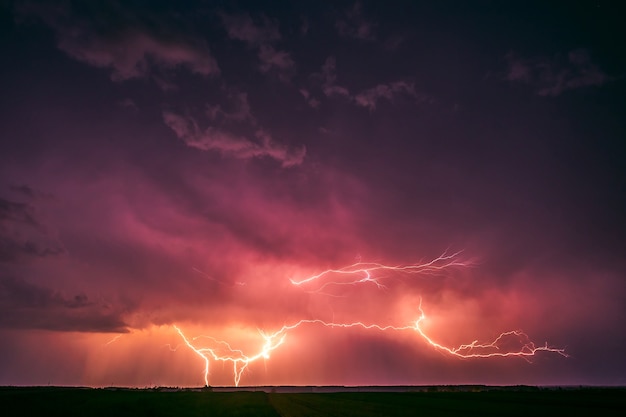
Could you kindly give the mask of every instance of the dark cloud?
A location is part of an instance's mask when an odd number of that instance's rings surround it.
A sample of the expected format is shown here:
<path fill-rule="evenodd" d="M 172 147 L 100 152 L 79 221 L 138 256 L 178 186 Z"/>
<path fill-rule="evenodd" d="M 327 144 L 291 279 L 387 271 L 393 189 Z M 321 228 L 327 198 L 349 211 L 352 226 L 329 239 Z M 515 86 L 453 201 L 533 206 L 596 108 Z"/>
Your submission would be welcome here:
<path fill-rule="evenodd" d="M 235 6 L 195 0 L 180 2 L 66 1 L 13 2 L 13 15 L 0 14 L 3 54 L 0 105 L 0 326 L 4 339 L 0 383 L 13 384 L 28 372 L 32 383 L 46 383 L 49 369 L 74 367 L 67 384 L 146 386 L 155 371 L 164 385 L 200 385 L 203 360 L 183 345 L 174 323 L 192 336 L 210 335 L 249 355 L 258 354 L 265 335 L 303 319 L 404 326 L 402 331 L 328 328 L 316 322 L 287 331 L 283 345 L 243 373 L 242 384 L 461 383 L 593 383 L 624 382 L 624 338 L 614 334 L 624 324 L 624 167 L 623 78 L 626 62 L 612 35 L 623 31 L 619 15 L 608 4 L 579 13 L 538 2 L 449 8 L 445 3 L 350 1 L 331 6 L 322 2 L 238 2 Z M 523 329 L 534 343 L 566 348 L 574 359 L 543 352 L 532 365 L 522 360 L 463 360 L 430 343 L 413 328 L 423 307 L 425 334 L 446 347 L 491 340 L 502 331 Z M 364 265 L 404 265 L 432 260 L 448 250 L 469 263 L 412 275 L 387 269 L 361 270 Z M 232 364 L 212 366 L 210 383 L 232 384 Z M 293 283 L 315 275 L 324 277 L 301 286 Z M 127 332 L 122 338 L 97 333 Z M 343 272 L 357 261 L 353 275 Z"/>
<path fill-rule="evenodd" d="M 109 4 L 97 3 L 101 8 L 90 14 L 77 12 L 77 9 L 84 11 L 84 8 L 72 7 L 70 3 L 24 3 L 17 8 L 21 15 L 38 17 L 52 28 L 56 34 L 58 47 L 72 58 L 96 67 L 111 69 L 111 80 L 120 81 L 152 75 L 155 70 L 165 70 L 183 67 L 194 73 L 206 76 L 214 76 L 220 73 L 219 66 L 211 54 L 205 41 L 193 35 L 169 32 L 164 28 L 165 22 L 160 20 L 150 25 L 143 15 L 130 13 L 115 1 Z"/>
<path fill-rule="evenodd" d="M 24 195 L 27 197 L 32 197 L 35 195 L 35 191 L 30 187 L 26 185 L 13 185 L 9 187 L 11 190 Z M 1 207 L 2 203 L 0 203 Z"/>
<path fill-rule="evenodd" d="M 227 31 L 229 38 L 242 41 L 254 48 L 258 48 L 259 70 L 264 73 L 273 72 L 277 72 L 281 80 L 287 81 L 292 77 L 295 65 L 295 63 L 290 54 L 286 51 L 277 49 L 274 45 L 275 42 L 281 40 L 282 38 L 277 24 L 271 21 L 266 16 L 262 15 L 260 19 L 262 23 L 255 23 L 249 14 L 238 15 L 230 15 L 223 13 L 219 13 L 223 24 Z"/>
<path fill-rule="evenodd" d="M 506 57 L 508 68 L 505 79 L 511 82 L 527 84 L 534 88 L 537 94 L 541 96 L 557 96 L 567 91 L 591 87 L 600 87 L 612 80 L 612 77 L 603 72 L 599 67 L 592 62 L 589 52 L 584 49 L 576 49 L 569 52 L 566 59 L 558 55 L 552 58 L 539 57 L 531 58 L 522 58 L 511 52 Z"/>
<path fill-rule="evenodd" d="M 101 332 L 124 332 L 128 331 L 119 311 L 115 311 L 108 303 L 91 301 L 84 293 L 79 293 L 72 296 L 65 296 L 49 288 L 38 286 L 19 279 L 2 275 L 0 279 L 0 327 L 7 328 L 30 329 L 38 329 L 58 331 Z"/>
<path fill-rule="evenodd" d="M 336 21 L 335 26 L 340 35 L 357 39 L 371 41 L 376 40 L 375 28 L 378 24 L 364 16 L 362 2 L 357 1 L 349 9 L 344 12 L 343 16 Z"/>
<path fill-rule="evenodd" d="M 325 61 L 321 68 L 321 72 L 313 74 L 313 78 L 320 81 L 323 94 L 328 98 L 339 97 L 346 99 L 360 107 L 366 107 L 371 113 L 375 110 L 378 103 L 382 98 L 392 103 L 397 96 L 405 96 L 410 98 L 417 102 L 427 100 L 426 95 L 416 92 L 414 83 L 409 81 L 396 81 L 379 84 L 371 88 L 366 89 L 353 95 L 348 88 L 337 83 L 336 60 L 334 56 L 329 56 Z M 315 105 L 319 105 L 319 102 L 312 97 L 309 91 L 305 89 L 300 92 L 310 105 L 312 100 Z"/>
<path fill-rule="evenodd" d="M 97 67 L 112 68 L 111 78 L 115 81 L 123 81 L 133 78 L 147 76 L 150 72 L 150 65 L 160 66 L 166 69 L 181 66 L 186 67 L 193 72 L 203 75 L 216 75 L 220 73 L 216 62 L 210 55 L 207 49 L 168 41 L 163 41 L 145 33 L 129 33 L 122 35 L 119 43 L 105 39 L 95 38 L 85 34 L 71 35 L 66 35 L 72 31 L 60 32 L 59 48 L 76 59 Z M 82 41 L 85 37 L 88 41 Z"/>
<path fill-rule="evenodd" d="M 253 46 L 260 46 L 282 39 L 277 24 L 271 21 L 265 16 L 261 16 L 262 23 L 257 24 L 252 20 L 251 16 L 247 14 L 237 15 L 231 15 L 224 13 L 220 13 L 221 20 L 230 38 L 243 41 Z"/>
<path fill-rule="evenodd" d="M 332 56 L 327 57 L 327 58 L 322 66 L 321 71 L 322 90 L 324 94 L 328 97 L 335 96 L 341 96 L 350 97 L 350 93 L 347 88 L 336 83 L 337 79 L 336 68 L 336 58 Z"/>
<path fill-rule="evenodd" d="M 403 94 L 415 98 L 416 94 L 414 84 L 401 81 L 385 84 L 380 84 L 375 87 L 364 91 L 356 95 L 354 99 L 357 105 L 368 108 L 371 111 L 375 111 L 378 100 L 385 99 L 392 102 L 395 96 Z"/>
<path fill-rule="evenodd" d="M 228 94 L 229 103 L 227 105 L 223 106 L 219 104 L 213 105 L 207 105 L 206 113 L 209 119 L 213 122 L 217 122 L 230 124 L 237 123 L 249 123 L 256 126 L 256 120 L 251 111 L 247 93 L 239 92 L 232 92 Z"/>
<path fill-rule="evenodd" d="M 313 108 L 318 108 L 320 104 L 320 101 L 314 97 L 313 96 L 312 98 L 310 93 L 307 89 L 303 88 L 302 87 L 299 91 L 304 98 L 307 103 L 308 104 Z"/>
<path fill-rule="evenodd" d="M 12 201 L 0 198 L 0 262 L 14 262 L 26 257 L 42 257 L 58 255 L 64 253 L 65 249 L 59 240 L 52 236 L 48 229 L 37 217 L 34 207 L 26 203 Z M 22 193 L 27 190 L 28 195 L 32 195 L 32 190 L 28 187 L 24 186 L 19 189 Z"/>
<path fill-rule="evenodd" d="M 35 220 L 32 207 L 25 203 L 11 201 L 3 199 L 0 199 L 0 221 L 20 223 L 37 228 L 41 227 L 39 223 Z M 30 188 L 20 188 L 20 192 L 26 190 L 30 193 Z"/>
<path fill-rule="evenodd" d="M 262 72 L 268 72 L 275 69 L 284 73 L 293 69 L 295 64 L 288 52 L 276 50 L 271 45 L 261 45 L 258 56 L 260 61 L 261 61 L 260 68 Z"/>
<path fill-rule="evenodd" d="M 210 126 L 204 129 L 200 128 L 197 122 L 193 117 L 180 115 L 169 111 L 163 111 L 163 119 L 167 126 L 175 132 L 178 138 L 182 140 L 190 147 L 206 151 L 210 150 L 219 152 L 226 155 L 242 159 L 269 157 L 278 161 L 285 167 L 302 164 L 305 154 L 304 147 L 296 148 L 290 148 L 277 142 L 265 131 L 259 128 L 254 134 L 256 141 L 232 134 L 228 131 Z"/>
<path fill-rule="evenodd" d="M 136 111 L 138 110 L 138 106 L 137 105 L 133 100 L 129 98 L 126 98 L 119 101 L 118 104 L 121 107 L 132 111 Z"/>

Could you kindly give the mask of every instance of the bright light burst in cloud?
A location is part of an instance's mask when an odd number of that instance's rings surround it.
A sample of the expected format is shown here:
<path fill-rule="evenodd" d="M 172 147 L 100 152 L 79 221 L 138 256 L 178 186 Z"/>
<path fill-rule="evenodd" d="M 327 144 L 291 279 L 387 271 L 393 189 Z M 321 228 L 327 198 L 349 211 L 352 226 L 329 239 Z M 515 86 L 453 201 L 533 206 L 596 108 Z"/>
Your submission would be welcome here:
<path fill-rule="evenodd" d="M 460 5 L 453 9 L 439 3 L 354 1 L 334 3 L 286 1 L 280 6 L 247 1 L 218 5 L 205 2 L 39 1 L 6 1 L 0 8 L 2 63 L 0 110 L 0 337 L 0 385 L 178 386 L 231 385 L 626 384 L 624 325 L 625 170 L 622 86 L 626 60 L 614 41 L 622 32 L 621 14 L 614 5 L 573 4 L 565 9 L 536 0 L 519 5 Z"/>
<path fill-rule="evenodd" d="M 329 322 L 319 319 L 302 319 L 292 324 L 286 324 L 276 331 L 269 333 L 259 329 L 259 334 L 263 342 L 261 348 L 253 354 L 245 354 L 243 350 L 233 348 L 227 341 L 218 340 L 211 336 L 197 336 L 190 339 L 179 327 L 173 326 L 184 341 L 185 345 L 204 360 L 204 385 L 209 386 L 210 362 L 232 362 L 233 370 L 233 382 L 237 387 L 241 382 L 242 375 L 250 364 L 260 359 L 269 360 L 273 351 L 285 344 L 289 331 L 308 326 L 320 326 L 332 329 L 345 329 L 354 328 L 384 332 L 414 331 L 429 345 L 452 356 L 465 359 L 508 357 L 520 357 L 527 360 L 539 352 L 551 352 L 566 357 L 565 349 L 549 347 L 547 343 L 537 346 L 522 330 L 514 330 L 501 333 L 493 340 L 486 342 L 475 341 L 455 347 L 448 347 L 440 344 L 430 338 L 421 328 L 420 323 L 426 319 L 420 300 L 416 313 L 419 313 L 411 325 L 397 325 L 366 323 L 360 321 L 346 322 Z M 343 268 L 324 271 L 318 274 L 299 281 L 291 281 L 292 285 L 300 286 L 323 280 L 328 276 L 337 276 L 338 280 L 328 281 L 318 287 L 314 293 L 328 295 L 321 292 L 326 286 L 344 285 L 355 286 L 372 282 L 378 289 L 385 289 L 378 276 L 381 272 L 404 275 L 424 275 L 440 273 L 449 268 L 468 265 L 458 259 L 458 253 L 444 254 L 429 262 L 395 266 L 389 266 L 377 263 L 365 263 L 359 262 Z"/>

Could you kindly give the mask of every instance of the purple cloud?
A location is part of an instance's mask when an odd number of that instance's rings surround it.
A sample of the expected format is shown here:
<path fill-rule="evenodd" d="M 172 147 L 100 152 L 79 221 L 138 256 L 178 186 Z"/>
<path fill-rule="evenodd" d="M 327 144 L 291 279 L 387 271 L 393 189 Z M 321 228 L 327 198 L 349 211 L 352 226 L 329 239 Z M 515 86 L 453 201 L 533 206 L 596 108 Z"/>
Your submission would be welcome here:
<path fill-rule="evenodd" d="M 128 332 L 122 316 L 123 311 L 112 309 L 110 305 L 103 300 L 94 301 L 90 299 L 83 293 L 74 294 L 69 296 L 45 287 L 40 286 L 18 279 L 7 276 L 0 276 L 0 328 L 39 329 L 58 331 L 105 332 L 123 333 Z"/>
<path fill-rule="evenodd" d="M 260 67 L 261 71 L 265 73 L 273 69 L 276 69 L 283 72 L 290 70 L 294 67 L 295 64 L 288 52 L 275 50 L 271 45 L 260 45 L 258 56 L 261 62 Z"/>
<path fill-rule="evenodd" d="M 337 20 L 335 26 L 339 35 L 362 40 L 377 40 L 374 31 L 377 24 L 363 17 L 362 4 L 357 1 L 345 14 L 343 18 Z"/>
<path fill-rule="evenodd" d="M 0 262 L 14 261 L 29 257 L 44 257 L 58 255 L 64 253 L 65 249 L 61 242 L 53 235 L 37 216 L 35 208 L 31 204 L 4 199 L 0 197 Z"/>
<path fill-rule="evenodd" d="M 403 94 L 414 97 L 416 97 L 416 94 L 414 84 L 403 81 L 398 81 L 386 84 L 380 84 L 375 87 L 364 91 L 356 95 L 354 99 L 357 105 L 359 106 L 368 108 L 370 111 L 374 111 L 379 100 L 384 99 L 391 101 L 398 95 Z"/>
<path fill-rule="evenodd" d="M 229 97 L 231 106 L 225 110 L 221 105 L 207 105 L 206 114 L 211 121 L 218 121 L 226 123 L 243 122 L 248 122 L 253 125 L 256 125 L 256 120 L 251 111 L 247 93 L 238 92 L 229 94 Z"/>
<path fill-rule="evenodd" d="M 336 84 L 337 75 L 336 74 L 336 61 L 335 57 L 331 56 L 326 59 L 326 60 L 322 67 L 322 71 L 321 75 L 322 79 L 322 90 L 324 94 L 328 97 L 337 96 L 351 97 L 349 90 L 345 87 Z"/>
<path fill-rule="evenodd" d="M 281 37 L 278 26 L 265 17 L 263 17 L 263 24 L 257 25 L 248 14 L 240 15 L 229 15 L 221 12 L 220 16 L 223 24 L 228 34 L 229 38 L 243 41 L 251 45 L 256 46 L 279 40 Z"/>
<path fill-rule="evenodd" d="M 241 159 L 264 157 L 269 157 L 281 162 L 282 166 L 287 167 L 301 164 L 306 152 L 304 147 L 292 149 L 280 144 L 276 143 L 268 133 L 259 129 L 256 133 L 256 137 L 261 142 L 255 142 L 243 137 L 232 134 L 224 130 L 210 126 L 202 130 L 194 118 L 187 116 L 183 116 L 167 111 L 163 111 L 163 119 L 167 126 L 174 131 L 178 138 L 191 147 L 205 151 L 212 150 Z"/>
<path fill-rule="evenodd" d="M 205 42 L 198 37 L 187 35 L 180 35 L 176 37 L 165 36 L 152 25 L 148 25 L 143 22 L 144 17 L 128 16 L 119 17 L 125 24 L 117 25 L 110 23 L 103 25 L 101 21 L 77 14 L 71 7 L 62 5 L 42 5 L 28 4 L 19 9 L 21 15 L 38 17 L 54 30 L 57 38 L 57 46 L 68 55 L 77 60 L 96 67 L 110 69 L 112 81 L 120 81 L 147 76 L 156 69 L 166 70 L 178 67 L 184 67 L 194 73 L 206 76 L 218 75 L 220 71 L 218 64 L 211 54 Z M 115 8 L 111 7 L 110 13 L 118 12 Z"/>
<path fill-rule="evenodd" d="M 75 59 L 97 67 L 108 68 L 112 70 L 111 79 L 115 81 L 122 81 L 134 78 L 144 77 L 149 74 L 151 65 L 159 66 L 164 68 L 185 67 L 195 73 L 203 75 L 218 75 L 220 71 L 218 65 L 206 47 L 160 40 L 150 34 L 135 32 L 130 32 L 124 35 L 122 40 L 113 40 L 87 34 L 76 33 L 69 30 L 59 34 L 59 48 Z"/>
<path fill-rule="evenodd" d="M 286 81 L 290 79 L 295 64 L 289 53 L 285 51 L 276 49 L 272 44 L 276 41 L 280 40 L 281 36 L 277 25 L 273 23 L 266 17 L 262 15 L 262 24 L 256 24 L 248 14 L 242 15 L 229 15 L 221 13 L 222 22 L 228 34 L 229 38 L 242 41 L 254 48 L 258 48 L 259 70 L 264 73 L 276 70 L 281 80 Z"/>
<path fill-rule="evenodd" d="M 553 58 L 539 57 L 527 59 L 520 57 L 513 53 L 507 54 L 506 58 L 508 66 L 505 77 L 507 81 L 531 85 L 539 96 L 557 96 L 567 91 L 593 86 L 602 86 L 613 79 L 605 73 L 595 64 L 591 60 L 589 52 L 584 49 L 577 49 L 569 52 L 566 60 L 559 56 Z"/>

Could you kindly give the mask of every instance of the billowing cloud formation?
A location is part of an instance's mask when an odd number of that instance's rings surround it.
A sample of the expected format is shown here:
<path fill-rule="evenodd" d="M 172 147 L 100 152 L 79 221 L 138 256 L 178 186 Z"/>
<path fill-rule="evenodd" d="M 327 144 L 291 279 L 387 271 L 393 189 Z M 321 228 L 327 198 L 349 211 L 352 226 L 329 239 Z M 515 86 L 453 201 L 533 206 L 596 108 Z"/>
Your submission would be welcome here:
<path fill-rule="evenodd" d="M 626 342 L 620 332 L 626 319 L 623 279 L 625 272 L 623 97 L 620 77 L 605 79 L 601 74 L 626 72 L 618 49 L 606 47 L 624 30 L 620 15 L 595 7 L 572 20 L 548 2 L 525 2 L 488 14 L 469 5 L 451 11 L 446 5 L 368 1 L 334 7 L 321 2 L 290 2 L 288 8 L 241 2 L 216 6 L 209 2 L 34 1 L 14 2 L 15 20 L 2 14 L 3 75 L 0 79 L 0 358 L 0 385 L 204 385 L 204 362 L 175 329 L 215 348 L 220 355 L 259 357 L 240 374 L 240 384 L 514 384 L 624 384 Z M 506 333 L 500 349 L 543 347 L 529 362 L 513 357 L 461 359 L 449 346 L 476 353 L 495 348 L 487 343 L 503 332 L 520 329 L 527 334 Z M 233 362 L 210 361 L 209 384 L 233 385 Z M 404 268 L 454 253 L 454 262 L 411 274 Z M 519 89 L 558 98 L 521 100 Z M 524 51 L 525 57 L 512 56 L 502 69 L 502 58 L 506 50 Z M 581 33 L 571 22 L 587 22 L 590 32 Z M 268 339 L 282 344 L 265 356 Z M 550 348 L 565 348 L 566 358 Z"/>
<path fill-rule="evenodd" d="M 179 139 L 183 140 L 188 146 L 202 150 L 213 150 L 242 159 L 258 157 L 269 157 L 281 162 L 283 166 L 288 167 L 302 163 L 305 155 L 304 147 L 293 149 L 277 144 L 268 133 L 262 130 L 257 130 L 256 135 L 258 143 L 210 126 L 203 130 L 198 125 L 195 119 L 189 116 L 184 116 L 168 111 L 163 111 L 163 118 L 166 124 L 175 132 Z"/>
<path fill-rule="evenodd" d="M 506 57 L 508 64 L 508 71 L 505 78 L 509 81 L 528 84 L 534 87 L 538 95 L 545 96 L 557 96 L 566 91 L 594 86 L 601 86 L 612 79 L 596 65 L 591 61 L 589 52 L 584 49 L 575 49 L 568 53 L 566 62 L 558 57 L 552 59 L 546 58 L 537 58 L 527 59 L 521 58 L 510 52 Z"/>

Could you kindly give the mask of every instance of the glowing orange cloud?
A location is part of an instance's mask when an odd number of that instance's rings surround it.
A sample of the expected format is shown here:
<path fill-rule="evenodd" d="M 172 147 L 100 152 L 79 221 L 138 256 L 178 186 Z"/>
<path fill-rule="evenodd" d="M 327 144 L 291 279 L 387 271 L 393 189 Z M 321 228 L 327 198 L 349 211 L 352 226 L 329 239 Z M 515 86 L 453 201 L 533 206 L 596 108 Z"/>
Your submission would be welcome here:
<path fill-rule="evenodd" d="M 302 326 L 315 325 L 331 328 L 359 328 L 384 332 L 396 332 L 413 331 L 434 348 L 450 355 L 463 359 L 502 357 L 520 357 L 527 360 L 539 352 L 552 352 L 567 357 L 564 349 L 550 347 L 547 343 L 543 345 L 537 345 L 521 330 L 506 331 L 501 333 L 491 341 L 481 342 L 477 340 L 455 347 L 446 346 L 435 341 L 425 333 L 421 326 L 426 317 L 421 305 L 421 299 L 417 308 L 419 317 L 406 325 L 386 325 L 357 321 L 344 323 L 317 319 L 303 319 L 291 324 L 284 325 L 277 331 L 270 333 L 258 330 L 263 342 L 257 351 L 251 354 L 246 354 L 242 350 L 233 348 L 228 342 L 209 336 L 188 337 L 178 326 L 174 327 L 186 345 L 204 360 L 204 383 L 209 386 L 209 365 L 211 360 L 232 363 L 233 367 L 234 384 L 238 386 L 248 365 L 260 359 L 270 359 L 270 353 L 285 343 L 288 332 Z M 468 262 L 460 261 L 459 253 L 444 254 L 426 263 L 391 266 L 378 263 L 366 263 L 360 262 L 338 269 L 330 269 L 302 280 L 291 280 L 292 285 L 299 286 L 318 284 L 312 292 L 319 293 L 325 288 L 335 285 L 354 285 L 371 283 L 380 288 L 384 288 L 377 273 L 388 271 L 406 274 L 433 274 L 452 267 L 469 266 Z"/>

